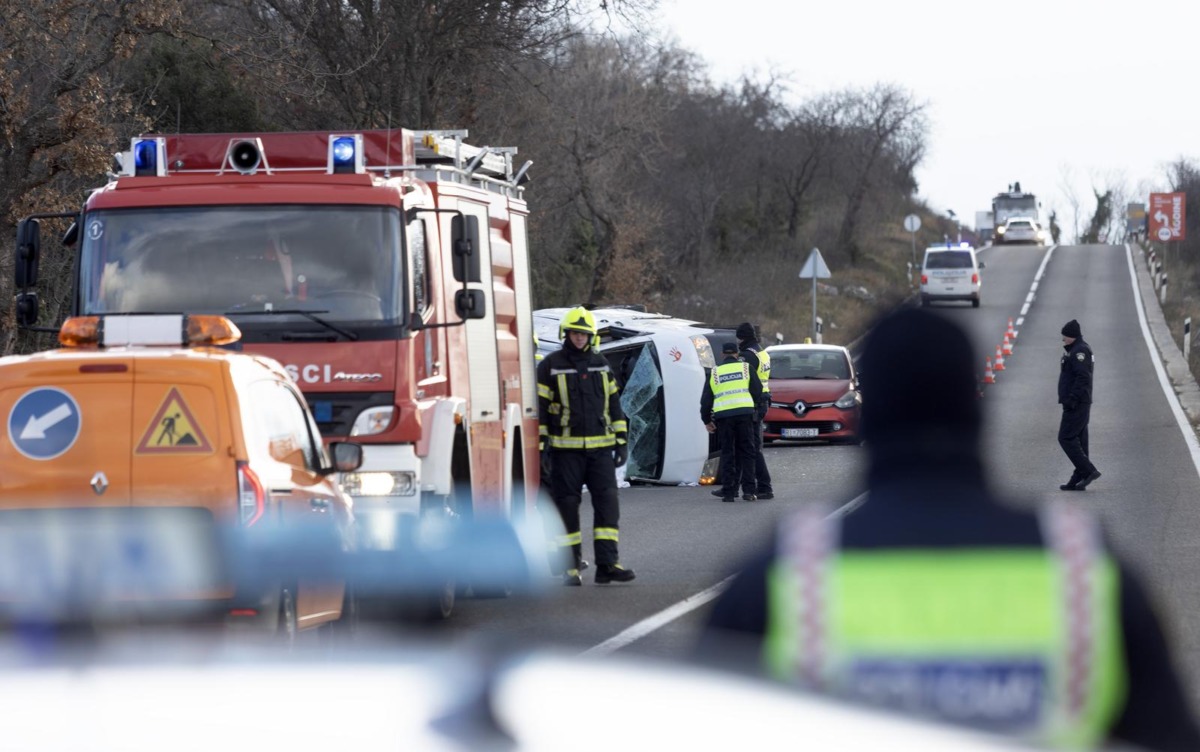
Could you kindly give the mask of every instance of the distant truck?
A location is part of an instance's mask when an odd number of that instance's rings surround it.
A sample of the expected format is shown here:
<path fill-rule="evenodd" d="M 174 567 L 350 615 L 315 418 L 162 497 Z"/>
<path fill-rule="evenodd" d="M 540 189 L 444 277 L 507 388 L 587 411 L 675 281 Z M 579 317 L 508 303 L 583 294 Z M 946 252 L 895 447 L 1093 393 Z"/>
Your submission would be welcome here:
<path fill-rule="evenodd" d="M 998 228 L 1004 225 L 1009 219 L 1018 217 L 1031 219 L 1040 224 L 1038 202 L 1034 194 L 1021 191 L 1020 183 L 1016 182 L 1010 186 L 1008 191 L 996 195 L 992 201 L 992 213 L 993 227 Z M 1003 238 L 996 236 L 996 242 L 1003 242 Z"/>

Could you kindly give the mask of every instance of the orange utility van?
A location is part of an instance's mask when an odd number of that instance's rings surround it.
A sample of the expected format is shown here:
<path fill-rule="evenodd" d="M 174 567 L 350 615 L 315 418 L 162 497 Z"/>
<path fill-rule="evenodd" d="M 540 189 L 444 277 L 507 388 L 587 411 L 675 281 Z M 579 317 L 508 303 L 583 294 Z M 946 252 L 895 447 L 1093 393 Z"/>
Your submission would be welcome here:
<path fill-rule="evenodd" d="M 177 509 L 216 528 L 280 528 L 304 525 L 325 526 L 334 539 L 350 541 L 353 516 L 349 499 L 334 482 L 335 473 L 355 470 L 362 461 L 360 445 L 334 442 L 326 451 L 314 420 L 291 376 L 277 361 L 216 347 L 237 341 L 240 331 L 225 317 L 170 315 L 79 317 L 67 320 L 59 334 L 62 349 L 0 359 L 0 515 L 12 518 L 14 510 L 129 510 L 124 516 L 163 517 L 163 509 Z M 290 582 L 284 576 L 262 592 L 210 592 L 179 597 L 217 599 L 235 617 L 247 617 L 288 634 L 339 619 L 343 611 L 343 584 Z"/>

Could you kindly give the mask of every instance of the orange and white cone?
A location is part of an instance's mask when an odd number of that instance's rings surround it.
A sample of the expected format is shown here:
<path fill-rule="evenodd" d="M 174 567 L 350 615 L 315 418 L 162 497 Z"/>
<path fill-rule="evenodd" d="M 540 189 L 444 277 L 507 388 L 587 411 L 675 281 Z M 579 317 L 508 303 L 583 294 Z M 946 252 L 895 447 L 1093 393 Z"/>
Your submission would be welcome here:
<path fill-rule="evenodd" d="M 1017 337 L 1017 332 L 1014 330 L 1012 318 L 1008 318 L 1007 328 L 1006 333 L 1009 338 L 1014 341 Z"/>
<path fill-rule="evenodd" d="M 999 344 L 996 349 L 994 364 L 994 370 L 998 372 L 1005 370 L 1004 360 L 1002 352 L 1002 348 Z"/>
<path fill-rule="evenodd" d="M 1004 356 L 1011 356 L 1013 353 L 1013 347 L 1012 343 L 1008 334 L 1006 333 L 1003 340 L 1001 347 L 1002 352 Z"/>
<path fill-rule="evenodd" d="M 991 357 L 987 357 L 984 374 L 982 381 L 985 384 L 992 384 L 996 383 L 991 361 Z"/>

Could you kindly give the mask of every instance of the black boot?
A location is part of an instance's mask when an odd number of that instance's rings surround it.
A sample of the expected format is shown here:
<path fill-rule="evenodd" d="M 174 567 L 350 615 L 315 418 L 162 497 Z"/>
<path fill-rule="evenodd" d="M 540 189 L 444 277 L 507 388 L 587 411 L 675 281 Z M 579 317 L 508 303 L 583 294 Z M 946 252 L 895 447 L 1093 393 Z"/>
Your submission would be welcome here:
<path fill-rule="evenodd" d="M 598 565 L 594 580 L 598 584 L 606 584 L 612 582 L 628 582 L 635 579 L 635 571 L 624 568 L 621 564 L 614 564 L 612 565 Z"/>

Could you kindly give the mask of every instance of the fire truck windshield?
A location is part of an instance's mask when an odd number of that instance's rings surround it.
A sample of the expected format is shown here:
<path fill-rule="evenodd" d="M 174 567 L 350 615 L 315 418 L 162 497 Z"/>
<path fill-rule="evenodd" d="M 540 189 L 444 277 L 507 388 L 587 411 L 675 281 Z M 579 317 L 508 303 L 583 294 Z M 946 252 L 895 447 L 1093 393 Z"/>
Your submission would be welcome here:
<path fill-rule="evenodd" d="M 153 312 L 248 313 L 277 310 L 320 312 L 320 319 L 362 325 L 393 325 L 403 319 L 403 265 L 399 263 L 402 238 L 400 215 L 396 209 L 370 206 L 263 206 L 231 207 L 158 207 L 151 209 L 106 210 L 91 212 L 85 217 L 81 260 L 81 309 L 84 314 Z M 292 326 L 305 317 L 294 314 Z"/>

